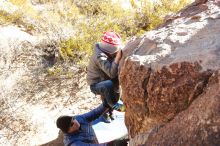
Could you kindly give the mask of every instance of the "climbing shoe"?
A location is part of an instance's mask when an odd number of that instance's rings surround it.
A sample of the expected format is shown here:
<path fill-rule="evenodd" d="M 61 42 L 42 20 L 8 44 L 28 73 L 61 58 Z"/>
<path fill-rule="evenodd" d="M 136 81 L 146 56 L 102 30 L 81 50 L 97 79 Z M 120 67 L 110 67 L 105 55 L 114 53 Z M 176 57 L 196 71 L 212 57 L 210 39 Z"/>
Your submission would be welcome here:
<path fill-rule="evenodd" d="M 107 113 L 103 114 L 105 115 L 101 115 L 103 116 L 101 117 L 103 122 L 106 123 L 110 123 L 111 121 L 111 119 Z"/>
<path fill-rule="evenodd" d="M 121 112 L 125 112 L 125 108 L 124 104 L 118 103 L 116 103 L 112 108 L 117 111 Z"/>

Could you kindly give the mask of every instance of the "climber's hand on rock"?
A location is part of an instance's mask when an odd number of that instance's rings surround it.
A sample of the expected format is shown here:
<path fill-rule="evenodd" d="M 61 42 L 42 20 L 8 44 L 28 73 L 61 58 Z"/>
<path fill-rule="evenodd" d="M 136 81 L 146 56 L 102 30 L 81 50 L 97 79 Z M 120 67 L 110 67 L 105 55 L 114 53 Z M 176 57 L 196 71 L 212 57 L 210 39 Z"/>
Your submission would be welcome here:
<path fill-rule="evenodd" d="M 121 61 L 122 55 L 122 50 L 120 49 L 117 53 L 115 59 L 115 63 L 118 64 L 119 64 L 120 59 Z"/>

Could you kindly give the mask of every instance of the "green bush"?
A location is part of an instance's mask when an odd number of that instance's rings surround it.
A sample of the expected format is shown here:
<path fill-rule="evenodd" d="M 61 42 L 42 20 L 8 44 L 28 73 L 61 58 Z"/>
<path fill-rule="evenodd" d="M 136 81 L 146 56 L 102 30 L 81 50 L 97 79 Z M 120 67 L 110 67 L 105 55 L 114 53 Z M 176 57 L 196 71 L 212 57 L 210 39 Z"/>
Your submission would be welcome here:
<path fill-rule="evenodd" d="M 77 28 L 75 36 L 66 41 L 62 42 L 60 45 L 62 55 L 62 58 L 66 58 L 73 60 L 75 55 L 76 57 L 79 52 L 85 52 L 90 55 L 92 51 L 93 47 L 95 43 L 100 41 L 101 36 L 104 31 L 112 30 L 118 32 L 121 36 L 124 41 L 129 35 L 134 34 L 135 26 L 133 30 L 132 27 L 134 24 L 134 18 L 130 16 L 132 16 L 130 11 L 122 9 L 119 3 L 114 4 L 110 1 L 97 0 L 85 1 L 87 0 L 83 0 L 81 1 L 75 1 L 76 6 L 78 7 L 80 12 L 81 16 L 79 16 L 81 21 L 74 24 L 75 28 Z M 129 15 L 129 17 L 124 16 Z"/>
<path fill-rule="evenodd" d="M 163 17 L 170 13 L 178 11 L 191 1 L 189 0 L 179 0 L 179 3 L 172 0 L 162 0 L 158 3 L 153 3 L 149 0 L 140 0 L 139 6 L 134 0 L 130 0 L 133 9 L 123 9 L 120 3 L 113 3 L 112 1 L 104 0 L 82 0 L 80 1 L 74 0 L 75 5 L 77 6 L 79 11 L 78 20 L 74 25 L 76 32 L 75 36 L 65 41 L 60 44 L 62 58 L 74 60 L 79 52 L 85 52 L 90 55 L 92 51 L 94 43 L 99 41 L 103 31 L 113 30 L 120 34 L 123 40 L 125 40 L 135 35 L 141 35 L 146 31 L 151 30 L 163 22 Z"/>

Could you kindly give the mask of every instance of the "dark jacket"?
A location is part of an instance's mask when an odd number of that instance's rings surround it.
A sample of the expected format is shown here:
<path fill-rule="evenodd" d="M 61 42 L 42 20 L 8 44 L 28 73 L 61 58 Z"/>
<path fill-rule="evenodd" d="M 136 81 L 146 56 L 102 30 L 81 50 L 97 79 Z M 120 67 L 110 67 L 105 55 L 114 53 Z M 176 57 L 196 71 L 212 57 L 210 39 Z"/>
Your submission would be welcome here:
<path fill-rule="evenodd" d="M 90 85 L 101 82 L 102 81 L 115 78 L 118 76 L 118 64 L 114 63 L 114 58 L 109 57 L 106 53 L 103 52 L 99 46 L 98 42 L 97 44 L 95 44 L 94 50 L 92 56 L 91 56 L 89 64 L 87 68 L 87 83 Z"/>
<path fill-rule="evenodd" d="M 64 136 L 64 145 L 67 146 L 107 146 L 107 144 L 106 143 L 102 144 L 98 144 L 98 142 L 91 123 L 93 121 L 96 119 L 105 112 L 106 108 L 105 108 L 102 103 L 102 105 L 101 105 L 95 109 L 87 113 L 73 117 L 80 123 L 80 127 L 79 130 L 74 133 L 68 134 L 70 133 L 65 133 Z"/>

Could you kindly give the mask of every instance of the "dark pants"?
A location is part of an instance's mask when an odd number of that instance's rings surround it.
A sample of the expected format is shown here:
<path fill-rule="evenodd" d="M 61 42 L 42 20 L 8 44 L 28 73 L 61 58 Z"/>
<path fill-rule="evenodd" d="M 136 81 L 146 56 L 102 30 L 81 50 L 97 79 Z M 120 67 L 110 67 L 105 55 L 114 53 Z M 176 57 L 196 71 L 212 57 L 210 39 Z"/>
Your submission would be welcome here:
<path fill-rule="evenodd" d="M 115 105 L 119 99 L 119 93 L 115 91 L 115 86 L 116 86 L 118 85 L 111 80 L 106 80 L 92 85 L 90 87 L 91 91 L 95 94 L 100 95 L 102 95 L 100 96 L 104 98 L 102 100 L 104 104 L 106 103 L 111 107 Z"/>

